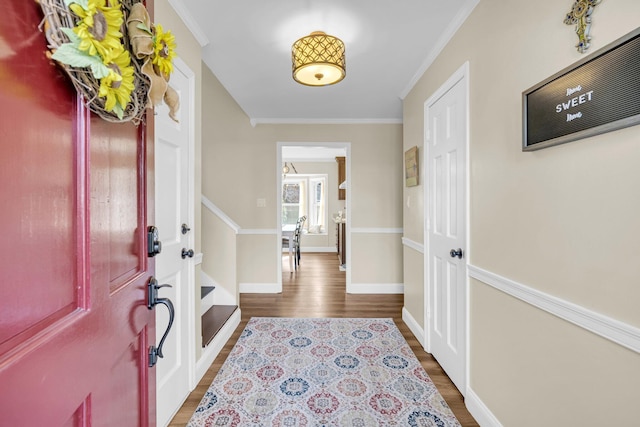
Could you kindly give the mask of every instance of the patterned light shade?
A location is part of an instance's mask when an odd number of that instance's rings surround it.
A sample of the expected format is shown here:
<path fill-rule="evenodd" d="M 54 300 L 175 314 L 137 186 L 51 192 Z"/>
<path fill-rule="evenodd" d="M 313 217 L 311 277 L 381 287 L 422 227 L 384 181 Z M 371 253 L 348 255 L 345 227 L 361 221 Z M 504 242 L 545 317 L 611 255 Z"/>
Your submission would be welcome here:
<path fill-rule="evenodd" d="M 340 82 L 346 76 L 345 45 L 340 39 L 320 31 L 317 31 L 296 41 L 292 47 L 292 58 L 293 78 L 299 83 L 310 86 L 322 86 L 334 84 Z"/>

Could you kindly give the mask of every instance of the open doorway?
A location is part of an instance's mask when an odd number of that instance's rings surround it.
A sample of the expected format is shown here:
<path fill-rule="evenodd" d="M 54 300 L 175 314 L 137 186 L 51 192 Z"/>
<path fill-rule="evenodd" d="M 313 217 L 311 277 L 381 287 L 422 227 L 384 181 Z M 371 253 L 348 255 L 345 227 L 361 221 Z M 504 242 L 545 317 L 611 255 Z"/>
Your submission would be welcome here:
<path fill-rule="evenodd" d="M 350 258 L 349 254 L 350 240 L 349 236 L 350 210 L 347 209 L 350 195 L 350 143 L 289 143 L 279 142 L 277 146 L 277 205 L 278 283 L 282 286 L 283 273 L 290 274 L 296 271 L 295 249 L 291 254 L 294 258 L 287 263 L 288 249 L 282 245 L 282 237 L 290 235 L 299 219 L 304 216 L 300 240 L 301 260 L 300 269 L 304 264 L 304 253 L 314 252 L 331 253 L 341 257 L 340 267 L 345 271 L 347 289 L 351 280 L 349 268 Z"/>

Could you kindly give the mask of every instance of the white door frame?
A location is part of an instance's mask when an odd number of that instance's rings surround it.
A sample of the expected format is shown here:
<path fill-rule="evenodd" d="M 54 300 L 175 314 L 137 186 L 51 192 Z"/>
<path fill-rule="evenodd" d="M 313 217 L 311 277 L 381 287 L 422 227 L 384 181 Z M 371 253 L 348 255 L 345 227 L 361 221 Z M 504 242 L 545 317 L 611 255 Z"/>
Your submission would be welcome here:
<path fill-rule="evenodd" d="M 195 85 L 195 74 L 181 58 L 177 57 L 172 61 L 175 69 L 183 74 L 188 79 L 188 93 L 189 103 L 187 104 L 181 99 L 180 109 L 188 109 L 185 113 L 187 120 L 179 125 L 188 127 L 188 167 L 189 173 L 187 177 L 187 221 L 192 230 L 187 236 L 188 248 L 195 248 L 195 205 Z M 184 319 L 187 323 L 187 331 L 185 341 L 181 344 L 187 347 L 187 361 L 188 383 L 191 392 L 197 385 L 195 351 L 196 342 L 195 329 L 195 297 L 196 293 L 195 284 L 195 262 L 193 257 L 185 260 L 188 264 L 187 272 L 188 290 L 186 294 L 187 302 L 190 312 L 185 315 Z M 156 129 L 153 136 L 157 139 L 158 134 Z M 172 120 L 168 116 L 161 119 Z M 154 120 L 158 121 L 158 114 Z M 159 234 L 162 236 L 162 229 Z"/>
<path fill-rule="evenodd" d="M 351 142 L 277 142 L 276 171 L 276 180 L 277 196 L 276 211 L 276 223 L 277 237 L 276 241 L 277 249 L 277 283 L 278 287 L 277 292 L 282 292 L 282 240 L 281 217 L 282 210 L 281 206 L 282 196 L 282 148 L 288 146 L 340 148 L 345 149 L 346 155 L 346 193 L 348 197 L 352 197 L 351 186 Z M 351 215 L 353 203 L 351 198 L 349 201 L 349 208 L 345 210 L 347 214 L 346 221 L 346 292 L 349 293 L 351 284 Z"/>
<path fill-rule="evenodd" d="M 469 142 L 470 138 L 469 89 L 469 62 L 467 61 L 449 77 L 447 81 L 430 96 L 424 104 L 424 136 L 422 165 L 424 165 L 423 173 L 424 201 L 424 227 L 423 238 L 424 256 L 423 260 L 424 272 L 424 324 L 425 338 L 423 346 L 426 352 L 431 352 L 431 334 L 430 330 L 431 314 L 430 309 L 431 305 L 430 296 L 432 292 L 430 278 L 429 263 L 430 255 L 428 238 L 431 227 L 431 212 L 429 208 L 430 187 L 431 183 L 430 176 L 428 172 L 429 128 L 429 118 L 428 114 L 429 108 L 439 100 L 442 96 L 459 82 L 464 85 L 465 101 L 465 118 L 466 124 L 465 147 L 466 152 L 465 177 L 466 192 L 465 201 L 466 232 L 465 241 L 465 266 L 468 264 L 470 252 L 470 217 L 469 213 L 470 187 L 470 163 Z M 464 329 L 465 352 L 463 356 L 465 360 L 464 377 L 465 389 L 460 391 L 463 396 L 467 396 L 468 382 L 470 374 L 469 354 L 470 350 L 469 323 L 469 278 L 465 267 L 464 281 L 465 314 Z"/>
<path fill-rule="evenodd" d="M 187 64 L 179 57 L 175 57 L 173 61 L 174 66 L 188 78 L 189 84 L 188 90 L 190 102 L 188 106 L 189 111 L 187 124 L 189 131 L 189 151 L 188 166 L 190 172 L 188 176 L 188 202 L 187 213 L 189 225 L 194 231 L 188 234 L 188 240 L 189 248 L 195 249 L 195 141 L 195 74 Z M 195 348 L 196 344 L 195 329 L 195 314 L 196 310 L 195 305 L 196 291 L 195 287 L 196 283 L 195 276 L 195 258 L 189 258 L 189 264 L 188 277 L 189 283 L 193 285 L 193 292 L 190 292 L 188 298 L 188 305 L 193 310 L 188 317 L 188 361 L 189 383 L 191 391 L 195 389 L 199 381 L 196 377 L 196 371 Z"/>

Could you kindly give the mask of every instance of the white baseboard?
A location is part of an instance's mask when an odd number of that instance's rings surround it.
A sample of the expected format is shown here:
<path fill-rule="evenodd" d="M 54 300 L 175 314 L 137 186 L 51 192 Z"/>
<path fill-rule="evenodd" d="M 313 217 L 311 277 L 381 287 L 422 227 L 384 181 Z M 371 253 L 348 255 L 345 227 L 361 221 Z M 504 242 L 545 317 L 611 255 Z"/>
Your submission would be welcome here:
<path fill-rule="evenodd" d="M 277 283 L 239 283 L 239 293 L 281 293 L 282 291 L 281 286 Z"/>
<path fill-rule="evenodd" d="M 400 283 L 376 283 L 372 284 L 360 283 L 352 283 L 347 290 L 347 293 L 356 294 L 404 294 L 404 284 Z"/>
<path fill-rule="evenodd" d="M 469 386 L 466 391 L 465 404 L 470 414 L 473 416 L 480 426 L 485 427 L 502 427 L 502 425 L 492 412 L 488 408 Z"/>
<path fill-rule="evenodd" d="M 306 247 L 302 246 L 301 248 L 301 252 L 304 253 L 337 253 L 337 250 L 335 246 L 329 247 Z"/>
<path fill-rule="evenodd" d="M 425 343 L 425 339 L 424 330 L 417 322 L 405 307 L 403 307 L 402 312 L 402 319 L 407 326 L 413 334 L 417 339 L 424 349 Z"/>
<path fill-rule="evenodd" d="M 241 311 L 238 307 L 216 335 L 208 346 L 204 348 L 200 358 L 196 364 L 196 375 L 195 384 L 191 384 L 191 390 L 195 389 L 195 388 L 207 371 L 224 346 L 228 341 L 239 324 L 241 319 Z"/>

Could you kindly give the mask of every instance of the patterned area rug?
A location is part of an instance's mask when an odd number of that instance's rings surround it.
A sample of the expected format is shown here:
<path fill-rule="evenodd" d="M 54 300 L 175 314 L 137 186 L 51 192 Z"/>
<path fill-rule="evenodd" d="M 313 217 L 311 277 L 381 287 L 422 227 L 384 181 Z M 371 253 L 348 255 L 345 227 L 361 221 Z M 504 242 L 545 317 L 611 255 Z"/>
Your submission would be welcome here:
<path fill-rule="evenodd" d="M 461 426 L 422 367 L 392 319 L 353 318 L 349 319 L 329 318 L 306 319 L 294 318 L 251 318 L 242 334 L 188 423 L 188 427 L 205 426 L 359 426 Z"/>

